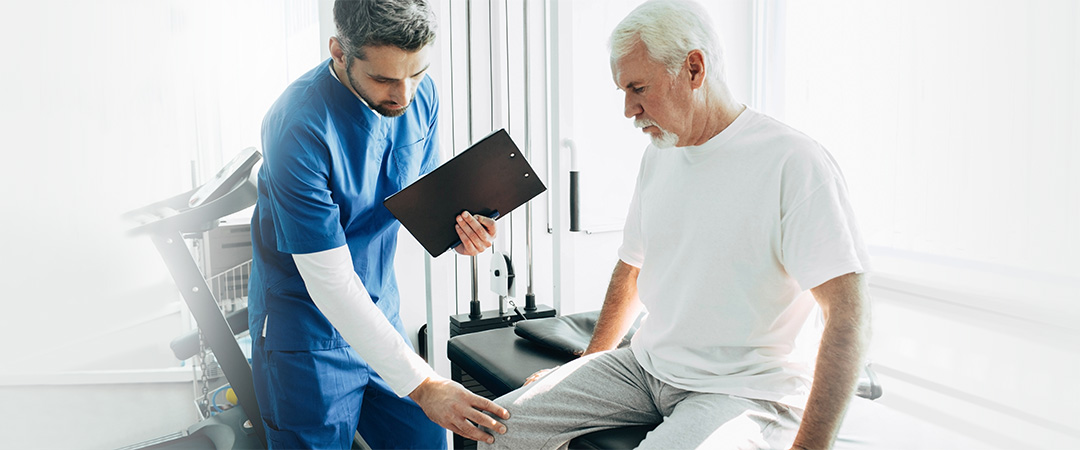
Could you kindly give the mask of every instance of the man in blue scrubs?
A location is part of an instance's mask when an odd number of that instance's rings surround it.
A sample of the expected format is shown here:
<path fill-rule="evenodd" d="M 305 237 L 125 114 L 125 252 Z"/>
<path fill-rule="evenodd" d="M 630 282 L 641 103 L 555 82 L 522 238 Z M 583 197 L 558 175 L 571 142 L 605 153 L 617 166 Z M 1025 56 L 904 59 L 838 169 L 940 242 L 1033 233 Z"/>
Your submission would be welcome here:
<path fill-rule="evenodd" d="M 253 377 L 270 448 L 350 448 L 356 430 L 372 448 L 446 448 L 444 427 L 471 439 L 489 441 L 493 438 L 474 424 L 504 433 L 505 427 L 483 412 L 507 418 L 506 410 L 435 374 L 410 348 L 399 314 L 399 298 L 393 262 L 399 225 L 381 201 L 438 166 L 438 100 L 433 81 L 427 76 L 435 19 L 424 0 L 337 1 L 333 6 L 338 35 L 330 39 L 331 57 L 291 84 L 266 114 L 262 128 L 264 163 L 259 172 L 259 192 L 252 223 L 254 254 L 249 293 L 249 319 L 253 340 Z M 494 220 L 464 212 L 454 225 L 463 243 L 454 249 L 460 254 L 475 255 L 490 247 L 495 231 Z"/>

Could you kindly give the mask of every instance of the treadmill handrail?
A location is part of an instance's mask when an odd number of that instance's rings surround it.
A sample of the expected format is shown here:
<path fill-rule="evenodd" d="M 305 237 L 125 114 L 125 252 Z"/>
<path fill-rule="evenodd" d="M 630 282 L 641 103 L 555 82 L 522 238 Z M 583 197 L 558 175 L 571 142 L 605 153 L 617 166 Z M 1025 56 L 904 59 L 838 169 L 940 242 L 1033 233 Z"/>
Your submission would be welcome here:
<path fill-rule="evenodd" d="M 150 233 L 170 233 L 174 231 L 182 233 L 189 233 L 206 231 L 216 227 L 220 218 L 243 210 L 255 204 L 257 197 L 258 169 L 260 164 L 250 167 L 247 176 L 240 178 L 226 194 L 195 207 L 188 207 L 189 198 L 200 189 L 198 188 L 125 213 L 121 217 L 141 224 L 128 232 L 132 235 L 140 235 Z"/>

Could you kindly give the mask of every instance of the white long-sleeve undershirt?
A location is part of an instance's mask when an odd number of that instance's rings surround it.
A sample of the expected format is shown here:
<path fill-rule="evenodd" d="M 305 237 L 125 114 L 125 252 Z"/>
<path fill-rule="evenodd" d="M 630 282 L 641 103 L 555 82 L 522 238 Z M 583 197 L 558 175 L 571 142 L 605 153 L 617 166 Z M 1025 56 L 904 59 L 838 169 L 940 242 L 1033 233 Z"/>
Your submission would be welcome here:
<path fill-rule="evenodd" d="M 337 248 L 314 253 L 292 255 L 297 267 L 315 304 L 350 345 L 389 385 L 397 395 L 404 397 L 409 394 L 426 379 L 437 377 L 433 369 L 414 353 L 379 309 L 374 305 L 368 292 L 353 267 L 350 251 L 346 245 Z"/>

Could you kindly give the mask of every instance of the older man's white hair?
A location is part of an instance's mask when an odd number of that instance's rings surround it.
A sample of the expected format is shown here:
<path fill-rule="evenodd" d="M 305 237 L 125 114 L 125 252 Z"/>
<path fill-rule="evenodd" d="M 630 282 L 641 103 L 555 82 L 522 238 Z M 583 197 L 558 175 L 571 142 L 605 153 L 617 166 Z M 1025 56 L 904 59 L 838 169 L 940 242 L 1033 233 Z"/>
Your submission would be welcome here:
<path fill-rule="evenodd" d="M 637 7 L 614 28 L 609 40 L 609 47 L 611 51 L 611 62 L 615 61 L 629 53 L 639 41 L 644 44 L 650 57 L 667 68 L 672 75 L 677 74 L 690 51 L 697 49 L 704 53 L 708 72 L 706 79 L 709 84 L 725 80 L 722 45 L 707 13 L 700 4 L 686 0 L 651 0 Z"/>

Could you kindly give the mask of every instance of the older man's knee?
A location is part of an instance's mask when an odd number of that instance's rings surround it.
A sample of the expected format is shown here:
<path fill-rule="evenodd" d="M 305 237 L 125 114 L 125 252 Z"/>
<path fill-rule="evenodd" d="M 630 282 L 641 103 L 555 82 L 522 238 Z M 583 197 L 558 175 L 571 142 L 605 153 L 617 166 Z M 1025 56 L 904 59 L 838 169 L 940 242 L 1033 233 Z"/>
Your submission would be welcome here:
<path fill-rule="evenodd" d="M 535 418 L 531 418 L 531 409 L 529 405 L 516 402 L 523 389 L 519 389 L 495 400 L 495 402 L 506 409 L 511 414 L 509 419 L 498 419 L 505 425 L 507 430 L 505 434 L 490 432 L 494 438 L 494 444 L 478 443 L 478 449 L 511 449 L 538 448 L 545 443 L 536 441 L 541 437 L 537 430 Z"/>
<path fill-rule="evenodd" d="M 482 442 L 478 442 L 477 449 L 511 449 L 538 448 L 539 443 L 535 443 L 530 436 L 530 431 L 526 421 L 517 421 L 513 420 L 513 413 L 511 410 L 511 419 L 503 421 L 507 429 L 505 434 L 499 434 L 489 430 L 485 430 L 494 437 L 494 444 L 489 444 Z"/>

